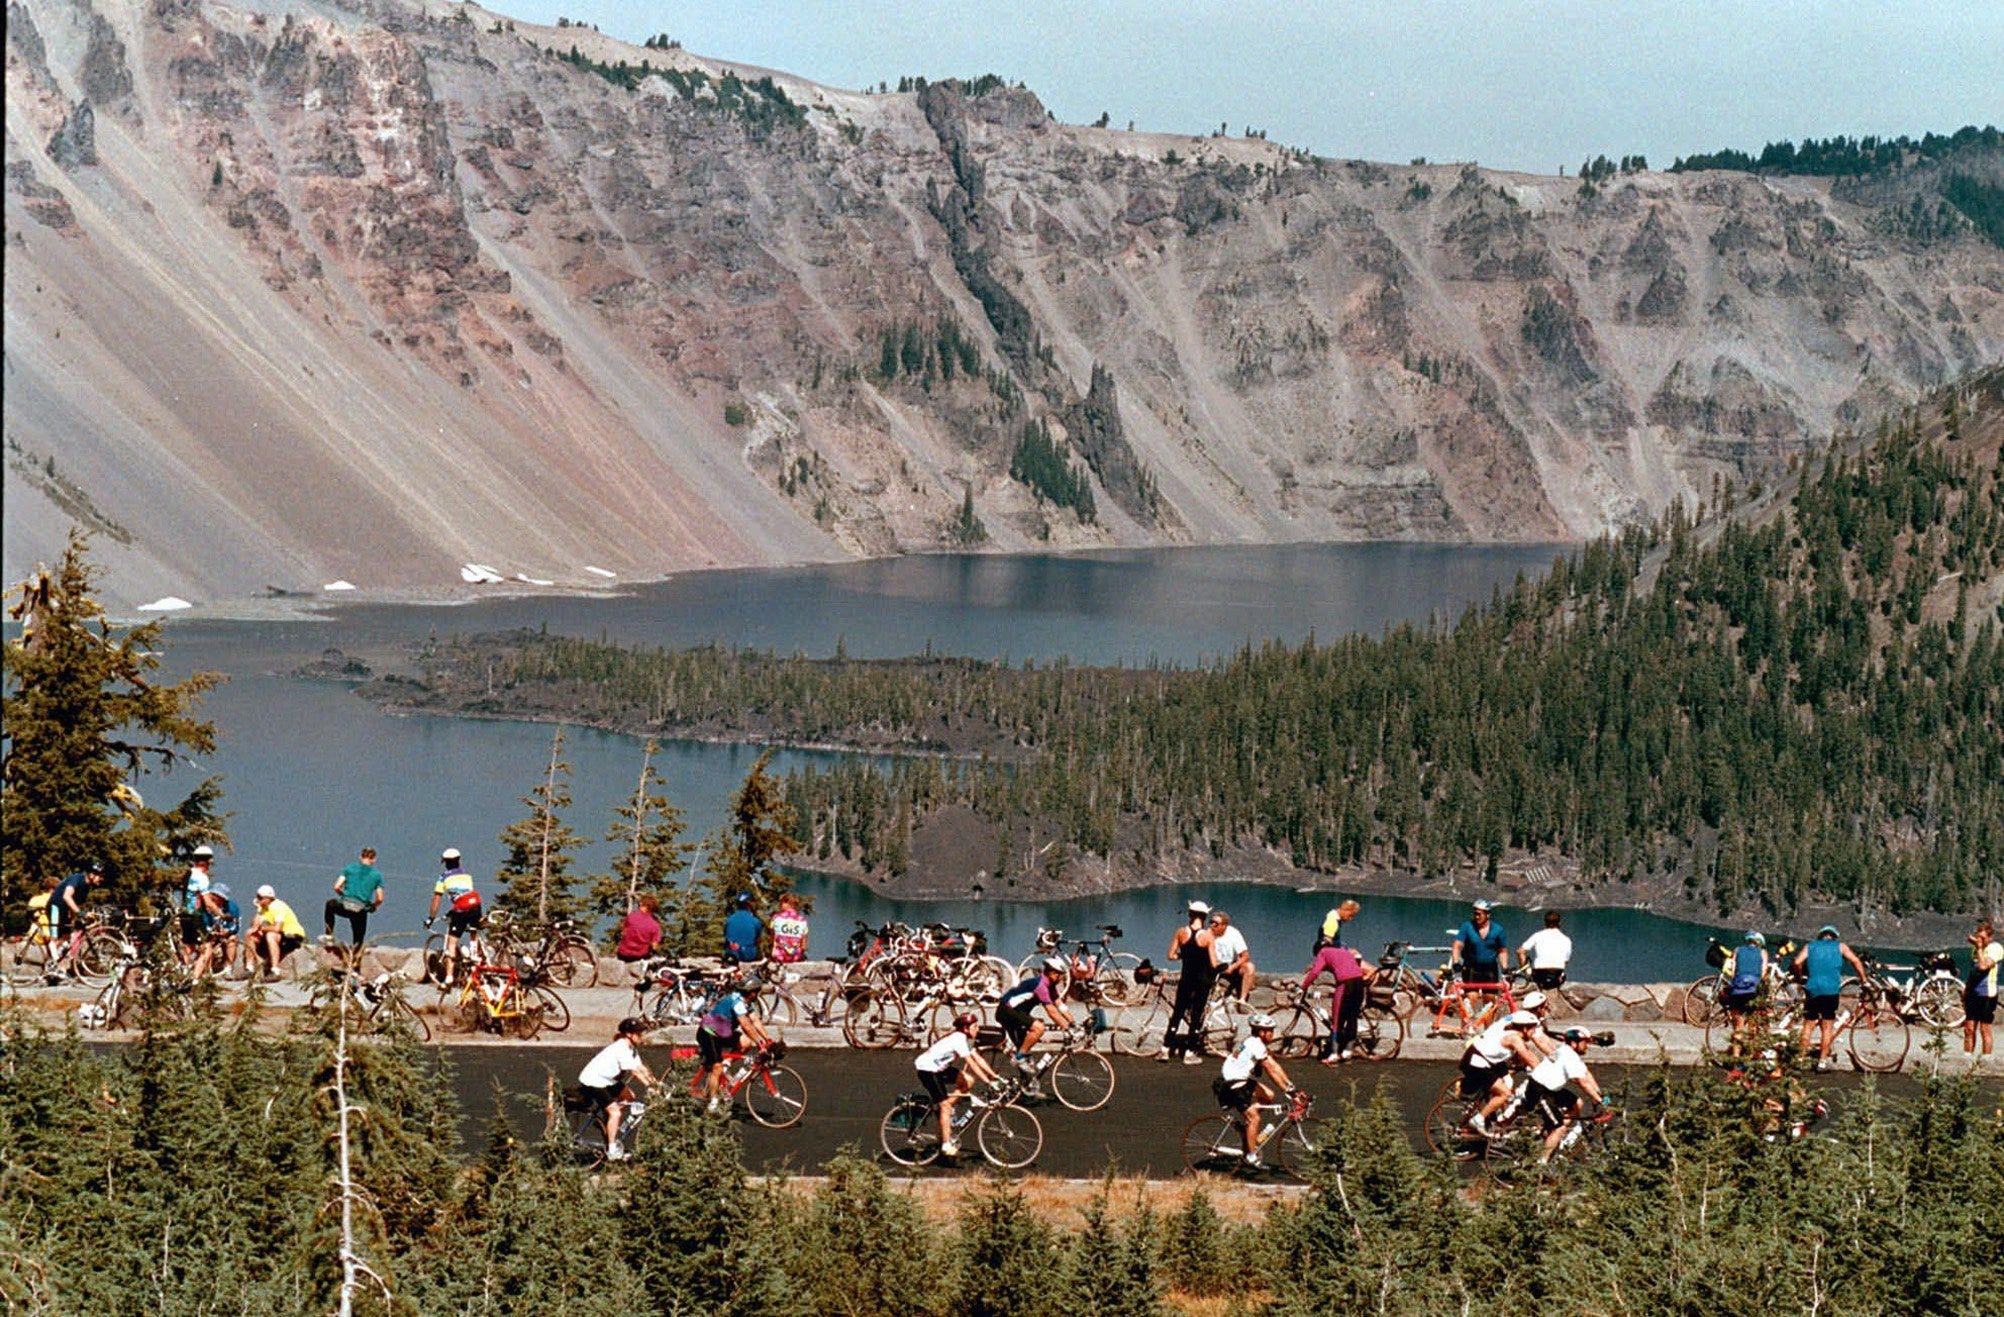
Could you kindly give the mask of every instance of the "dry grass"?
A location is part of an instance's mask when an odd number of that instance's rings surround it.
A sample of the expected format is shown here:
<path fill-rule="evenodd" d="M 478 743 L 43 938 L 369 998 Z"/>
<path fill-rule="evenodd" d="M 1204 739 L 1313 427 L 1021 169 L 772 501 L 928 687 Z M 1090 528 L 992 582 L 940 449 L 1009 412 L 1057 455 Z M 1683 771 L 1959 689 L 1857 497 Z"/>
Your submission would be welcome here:
<path fill-rule="evenodd" d="M 1200 1180 L 1185 1177 L 1170 1181 L 1150 1180 L 1137 1176 L 1084 1180 L 1032 1175 L 1014 1181 L 1028 1205 L 1040 1218 L 1067 1229 L 1082 1224 L 1084 1209 L 1105 1189 L 1115 1219 L 1125 1219 L 1145 1204 L 1161 1215 L 1182 1211 Z M 1258 1223 L 1274 1202 L 1292 1202 L 1307 1191 L 1301 1185 L 1255 1185 L 1204 1178 L 1202 1182 L 1210 1192 L 1212 1206 L 1225 1221 L 1240 1224 Z M 933 1176 L 891 1181 L 893 1188 L 907 1192 L 931 1221 L 943 1224 L 956 1220 L 967 1197 L 982 1190 L 988 1180 L 978 1177 Z M 826 1183 L 825 1177 L 789 1177 L 783 1182 L 791 1191 L 806 1196 Z"/>

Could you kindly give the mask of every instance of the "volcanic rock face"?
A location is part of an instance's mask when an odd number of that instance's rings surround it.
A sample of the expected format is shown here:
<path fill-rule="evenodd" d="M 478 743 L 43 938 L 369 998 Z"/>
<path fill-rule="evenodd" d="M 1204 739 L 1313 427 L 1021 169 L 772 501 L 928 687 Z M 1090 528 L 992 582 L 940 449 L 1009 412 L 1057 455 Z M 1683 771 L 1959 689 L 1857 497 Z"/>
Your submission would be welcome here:
<path fill-rule="evenodd" d="M 1623 175 L 1583 198 L 1568 179 L 1312 159 L 1260 140 L 1194 139 L 1058 125 L 1030 93 L 986 81 L 862 95 L 573 29 L 534 28 L 470 6 L 399 0 L 11 0 L 7 48 L 6 575 L 51 555 L 71 520 L 96 527 L 115 601 L 172 593 L 206 602 L 345 578 L 374 591 L 452 594 L 463 562 L 569 586 L 695 568 L 927 550 L 968 542 L 967 497 L 985 543 L 998 548 L 1372 538 L 1543 539 L 1590 535 L 1731 479 L 1770 474 L 1826 433 L 1999 355 L 2004 343 L 2004 254 L 1962 225 L 1903 223 L 1944 167 L 1998 181 L 1994 152 L 1857 186 L 1731 174 Z M 1018 437 L 1038 420 L 1093 483 L 1091 522 L 1009 475 Z"/>

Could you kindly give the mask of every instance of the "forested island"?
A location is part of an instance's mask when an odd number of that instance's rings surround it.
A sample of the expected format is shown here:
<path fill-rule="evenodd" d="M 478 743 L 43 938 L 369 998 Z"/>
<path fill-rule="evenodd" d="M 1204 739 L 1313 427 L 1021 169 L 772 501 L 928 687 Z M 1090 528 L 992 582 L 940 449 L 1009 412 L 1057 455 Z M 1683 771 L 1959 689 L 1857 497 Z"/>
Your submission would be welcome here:
<path fill-rule="evenodd" d="M 1837 906 L 1865 919 L 1995 907 L 2004 852 L 2004 482 L 2004 371 L 1993 370 L 1944 392 L 1865 438 L 1839 437 L 1781 490 L 1721 488 L 1703 505 L 1586 545 L 1449 624 L 1398 627 L 1379 637 L 1258 645 L 1201 668 L 1005 664 L 928 655 L 882 662 L 702 648 L 672 652 L 534 632 L 428 642 L 403 673 L 365 686 L 371 698 L 412 711 L 569 721 L 641 734 L 849 748 L 889 757 L 789 775 L 798 863 L 914 895 L 1028 895 L 1235 876 L 1423 891 L 1443 883 L 1534 887 L 1540 900 L 1633 903 L 1731 916 Z"/>

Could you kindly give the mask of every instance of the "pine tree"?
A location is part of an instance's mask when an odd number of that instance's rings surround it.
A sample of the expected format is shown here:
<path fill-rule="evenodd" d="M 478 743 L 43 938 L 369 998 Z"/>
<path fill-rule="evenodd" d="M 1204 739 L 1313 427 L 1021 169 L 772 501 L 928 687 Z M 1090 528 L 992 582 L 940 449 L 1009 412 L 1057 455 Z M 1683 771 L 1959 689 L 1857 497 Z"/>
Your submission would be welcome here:
<path fill-rule="evenodd" d="M 562 758 L 563 727 L 555 729 L 545 775 L 523 800 L 530 814 L 505 828 L 500 837 L 507 855 L 497 874 L 502 890 L 499 905 L 512 916 L 542 925 L 554 919 L 575 917 L 584 905 L 576 890 L 571 867 L 580 838 L 561 816 L 572 804 L 569 783 L 570 764 Z"/>
<path fill-rule="evenodd" d="M 5 642 L 6 742 L 0 765 L 0 870 L 0 907 L 13 909 L 25 896 L 19 884 L 56 877 L 98 859 L 105 861 L 110 895 L 131 894 L 174 881 L 175 870 L 160 867 L 163 855 L 183 854 L 199 841 L 226 845 L 219 778 L 206 778 L 170 809 L 147 807 L 131 779 L 187 765 L 216 747 L 214 724 L 195 715 L 201 696 L 221 680 L 217 673 L 197 673 L 177 683 L 157 683 L 162 627 L 158 621 L 128 629 L 111 624 L 92 592 L 94 576 L 85 532 L 73 531 L 54 572 L 43 570 L 21 585 L 10 615 L 22 624 L 22 634 Z"/>
<path fill-rule="evenodd" d="M 687 922 L 696 947 L 705 949 L 721 946 L 723 922 L 739 894 L 750 893 L 762 908 L 771 909 L 778 897 L 792 891 L 791 879 L 777 867 L 779 861 L 799 849 L 794 839 L 795 813 L 786 796 L 783 782 L 768 770 L 773 752 L 767 748 L 755 762 L 731 802 L 726 822 L 705 841 L 706 860 L 701 893 L 690 892 Z"/>
<path fill-rule="evenodd" d="M 613 869 L 590 880 L 591 909 L 598 915 L 612 920 L 616 930 L 618 919 L 634 908 L 641 894 L 653 894 L 662 905 L 664 927 L 671 923 L 683 891 L 675 879 L 691 848 L 679 840 L 685 825 L 683 812 L 658 791 L 663 781 L 651 763 L 660 746 L 651 737 L 644 746 L 642 764 L 633 797 L 615 810 L 617 817 L 604 838 L 619 845 Z"/>

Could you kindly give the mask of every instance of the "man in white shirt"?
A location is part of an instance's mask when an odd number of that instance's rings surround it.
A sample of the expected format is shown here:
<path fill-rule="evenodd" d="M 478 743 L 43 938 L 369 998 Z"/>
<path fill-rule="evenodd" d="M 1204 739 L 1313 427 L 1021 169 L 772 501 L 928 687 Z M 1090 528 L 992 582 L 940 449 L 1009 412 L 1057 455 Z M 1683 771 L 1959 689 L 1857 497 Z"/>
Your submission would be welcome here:
<path fill-rule="evenodd" d="M 1487 1122 L 1509 1099 L 1514 1089 L 1508 1073 L 1513 1066 L 1532 1068 L 1546 1058 L 1529 1041 L 1528 1035 L 1542 1026 L 1536 1014 L 1521 1009 L 1489 1026 L 1469 1044 L 1460 1061 L 1460 1095 L 1467 1099 L 1483 1099 L 1482 1106 L 1467 1118 L 1466 1127 L 1477 1136 L 1488 1137 Z"/>
<path fill-rule="evenodd" d="M 1543 928 L 1525 941 L 1518 951 L 1520 961 L 1529 968 L 1536 987 L 1549 991 L 1556 989 L 1563 984 L 1573 949 L 1572 940 L 1561 931 L 1562 913 L 1552 908 L 1545 913 Z"/>
<path fill-rule="evenodd" d="M 959 1147 L 953 1136 L 952 1110 L 970 1095 L 974 1081 L 993 1082 L 997 1073 L 974 1051 L 973 1040 L 980 1026 L 980 1015 L 967 1010 L 955 1017 L 954 1028 L 920 1055 L 914 1062 L 921 1084 L 937 1108 L 941 1155 L 951 1158 L 958 1155 Z"/>
<path fill-rule="evenodd" d="M 1229 914 L 1216 910 L 1211 917 L 1211 938 L 1210 950 L 1216 978 L 1234 980 L 1236 999 L 1241 1005 L 1245 1003 L 1254 980 L 1255 968 L 1250 958 L 1248 945 L 1242 933 L 1231 925 Z"/>
<path fill-rule="evenodd" d="M 1568 1138 L 1568 1132 L 1578 1124 L 1580 1094 L 1593 1099 L 1596 1104 L 1604 1104 L 1602 1092 L 1583 1055 L 1593 1043 L 1593 1035 L 1583 1027 L 1574 1026 L 1563 1032 L 1561 1045 L 1555 1053 L 1530 1069 L 1523 1106 L 1537 1113 L 1544 1127 L 1544 1150 L 1542 1159 L 1547 1161 Z"/>
<path fill-rule="evenodd" d="M 1242 1113 L 1244 1119 L 1245 1161 L 1248 1167 L 1257 1168 L 1261 1164 L 1258 1155 L 1260 1120 L 1257 1101 L 1272 1101 L 1277 1093 L 1293 1091 L 1284 1069 L 1269 1051 L 1276 1024 L 1266 1013 L 1254 1014 L 1250 1022 L 1251 1033 L 1224 1058 L 1219 1076 L 1213 1083 L 1214 1093 L 1222 1106 Z M 1271 1082 L 1270 1086 L 1259 1077 L 1263 1074 Z"/>
<path fill-rule="evenodd" d="M 593 1110 L 602 1114 L 606 1132 L 608 1161 L 622 1161 L 629 1155 L 619 1140 L 620 1127 L 628 1103 L 627 1084 L 633 1078 L 650 1087 L 657 1081 L 638 1054 L 638 1045 L 647 1031 L 646 1021 L 629 1016 L 619 1022 L 614 1042 L 597 1052 L 580 1072 L 578 1082 L 585 1098 Z"/>

